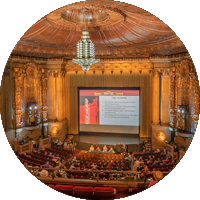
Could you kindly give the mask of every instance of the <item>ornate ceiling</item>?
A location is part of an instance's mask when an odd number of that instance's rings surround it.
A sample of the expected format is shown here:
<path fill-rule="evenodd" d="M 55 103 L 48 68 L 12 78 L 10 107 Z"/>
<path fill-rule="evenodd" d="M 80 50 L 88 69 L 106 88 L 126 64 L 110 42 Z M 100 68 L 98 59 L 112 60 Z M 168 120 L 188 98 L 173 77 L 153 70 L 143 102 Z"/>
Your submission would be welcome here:
<path fill-rule="evenodd" d="M 187 50 L 182 42 L 170 28 L 155 16 L 144 10 L 129 4 L 113 1 L 87 1 L 85 2 L 80 2 L 68 5 L 58 9 L 45 16 L 31 27 L 22 37 L 13 50 L 12 55 L 18 55 L 34 57 L 49 58 L 58 58 L 71 59 L 76 57 L 76 43 L 81 39 L 82 32 L 85 28 L 89 30 L 91 39 L 95 45 L 96 53 L 95 52 L 96 58 L 128 58 L 141 57 L 162 56 L 166 56 L 188 52 Z"/>

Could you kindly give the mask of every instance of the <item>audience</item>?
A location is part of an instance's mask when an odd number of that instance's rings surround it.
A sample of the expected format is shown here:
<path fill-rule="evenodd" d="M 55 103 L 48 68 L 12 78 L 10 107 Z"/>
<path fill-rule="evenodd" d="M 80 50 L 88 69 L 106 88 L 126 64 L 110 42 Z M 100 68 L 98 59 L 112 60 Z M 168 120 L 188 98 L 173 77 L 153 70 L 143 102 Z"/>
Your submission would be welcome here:
<path fill-rule="evenodd" d="M 98 174 L 90 172 L 91 170 L 118 171 L 127 171 L 131 168 L 131 171 L 142 171 L 140 177 L 142 181 L 146 176 L 143 175 L 153 170 L 157 171 L 159 166 L 164 166 L 164 171 L 167 166 L 171 167 L 168 169 L 170 170 L 175 167 L 178 161 L 177 156 L 173 161 L 171 154 L 165 150 L 163 155 L 159 149 L 154 150 L 150 148 L 147 153 L 144 149 L 142 153 L 136 154 L 135 155 L 131 152 L 126 154 L 126 156 L 123 155 L 123 160 L 118 160 L 114 161 L 112 158 L 109 162 L 105 155 L 101 160 L 94 159 L 90 159 L 86 160 L 84 156 L 81 158 L 77 156 L 71 156 L 69 159 L 65 154 L 56 153 L 53 151 L 50 152 L 49 149 L 40 150 L 44 148 L 33 149 L 33 155 L 44 155 L 46 159 L 45 164 L 38 165 L 38 169 L 30 170 L 36 176 L 40 175 L 41 176 L 49 176 L 49 172 L 52 178 L 57 177 L 69 178 L 78 177 L 90 179 L 96 179 Z M 110 173 L 110 175 L 102 172 L 101 175 L 103 177 L 109 177 L 105 180 L 119 180 L 125 178 L 125 174 L 121 173 Z M 30 163 L 28 159 L 32 158 L 32 154 L 27 153 L 22 153 L 23 159 L 24 157 L 23 163 L 25 167 L 30 166 L 35 166 L 34 163 Z M 73 175 L 72 171 L 68 172 L 64 171 L 67 169 L 72 170 L 81 170 L 79 169 L 86 171 L 82 175 L 78 176 Z M 39 169 L 39 166 L 43 166 L 43 168 L 54 168 L 54 171 Z M 104 145 L 102 154 L 108 150 L 106 145 Z M 155 183 L 157 179 L 153 178 L 151 183 L 149 187 Z M 115 153 L 112 146 L 108 152 Z M 92 144 L 89 151 L 95 151 Z M 96 151 L 101 151 L 101 148 L 97 147 Z M 21 158 L 19 154 L 19 159 Z"/>

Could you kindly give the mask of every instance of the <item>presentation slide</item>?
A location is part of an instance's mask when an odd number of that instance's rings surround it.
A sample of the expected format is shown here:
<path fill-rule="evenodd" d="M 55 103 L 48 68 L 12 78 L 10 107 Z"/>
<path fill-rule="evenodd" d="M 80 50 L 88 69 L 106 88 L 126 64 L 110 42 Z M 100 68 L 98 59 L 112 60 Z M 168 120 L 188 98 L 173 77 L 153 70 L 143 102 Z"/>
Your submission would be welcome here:
<path fill-rule="evenodd" d="M 100 96 L 99 99 L 99 117 L 100 119 L 99 124 L 108 125 L 117 125 L 134 126 L 138 126 L 139 124 L 139 106 L 138 108 L 139 102 L 139 96 Z"/>
<path fill-rule="evenodd" d="M 97 88 L 88 89 L 84 88 L 79 88 L 79 132 L 89 132 L 118 133 L 135 134 L 139 134 L 140 120 L 140 92 L 139 88 L 105 88 L 101 89 Z"/>

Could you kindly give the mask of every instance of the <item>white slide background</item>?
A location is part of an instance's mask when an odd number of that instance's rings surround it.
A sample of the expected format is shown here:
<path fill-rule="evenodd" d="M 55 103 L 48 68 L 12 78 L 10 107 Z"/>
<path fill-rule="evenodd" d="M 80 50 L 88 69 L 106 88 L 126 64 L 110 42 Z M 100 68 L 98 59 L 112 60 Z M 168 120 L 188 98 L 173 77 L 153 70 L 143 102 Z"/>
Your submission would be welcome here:
<path fill-rule="evenodd" d="M 139 96 L 100 96 L 99 99 L 99 109 L 100 125 L 110 125 L 135 126 L 139 126 Z"/>

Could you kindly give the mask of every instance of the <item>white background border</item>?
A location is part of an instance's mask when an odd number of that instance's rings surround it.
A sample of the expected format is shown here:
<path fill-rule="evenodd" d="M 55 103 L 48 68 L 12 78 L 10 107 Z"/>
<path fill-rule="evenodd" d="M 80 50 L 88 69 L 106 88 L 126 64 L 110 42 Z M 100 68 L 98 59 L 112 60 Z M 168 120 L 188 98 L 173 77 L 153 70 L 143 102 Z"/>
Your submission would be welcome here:
<path fill-rule="evenodd" d="M 36 0 L 32 1 L 18 0 L 9 0 L 5 1 L 0 1 L 0 54 L 0 76 L 2 76 L 5 65 L 10 54 L 15 45 L 26 30 L 32 26 L 37 21 L 45 15 L 60 7 L 75 2 L 70 0 L 66 1 L 62 0 L 52 2 L 48 0 Z M 135 1 L 125 0 L 125 2 L 138 6 L 150 12 L 161 19 L 172 28 L 184 43 L 190 54 L 196 67 L 198 74 L 200 74 L 200 61 L 199 57 L 200 51 L 200 42 L 199 38 L 200 34 L 199 23 L 200 16 L 199 11 L 199 1 L 195 0 L 185 1 L 187 0 L 133 0 Z M 66 196 L 47 187 L 25 170 L 12 151 L 6 138 L 1 122 L 0 146 L 0 150 L 1 166 L 0 164 L 1 175 L 0 184 L 1 186 L 0 199 L 19 199 L 24 200 L 31 199 L 54 199 L 56 198 L 60 200 L 65 199 L 74 199 L 76 198 Z M 158 184 L 150 189 L 134 196 L 125 199 L 145 199 L 145 198 L 157 200 L 179 199 L 184 200 L 189 199 L 198 200 L 200 195 L 199 182 L 200 178 L 199 169 L 200 164 L 199 147 L 200 136 L 199 135 L 200 128 L 199 126 L 191 146 L 186 155 L 178 166 L 165 178 Z"/>

